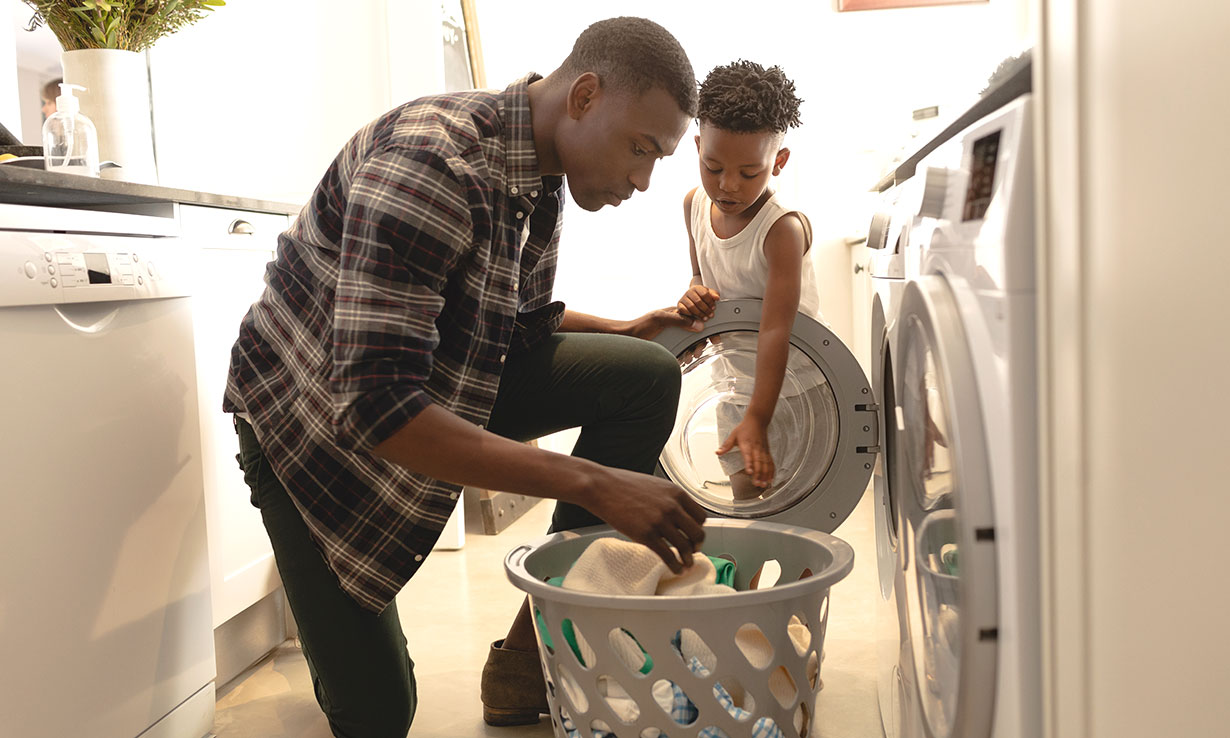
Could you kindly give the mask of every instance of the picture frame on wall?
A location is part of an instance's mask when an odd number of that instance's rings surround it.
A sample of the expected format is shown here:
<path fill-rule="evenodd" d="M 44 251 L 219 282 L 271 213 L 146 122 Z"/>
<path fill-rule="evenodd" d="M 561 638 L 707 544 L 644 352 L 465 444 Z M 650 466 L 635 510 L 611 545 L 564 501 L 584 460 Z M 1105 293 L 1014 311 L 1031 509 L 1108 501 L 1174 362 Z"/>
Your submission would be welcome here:
<path fill-rule="evenodd" d="M 983 3 L 989 2 L 989 0 L 836 0 L 838 12 L 868 10 L 891 9 L 932 6 Z"/>

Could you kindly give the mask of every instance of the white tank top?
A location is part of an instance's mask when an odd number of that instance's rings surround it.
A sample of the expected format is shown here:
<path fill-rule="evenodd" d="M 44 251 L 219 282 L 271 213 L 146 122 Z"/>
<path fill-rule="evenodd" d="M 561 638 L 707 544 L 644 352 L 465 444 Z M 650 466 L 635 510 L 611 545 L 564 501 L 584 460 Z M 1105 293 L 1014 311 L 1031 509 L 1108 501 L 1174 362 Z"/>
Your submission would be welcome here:
<path fill-rule="evenodd" d="M 711 201 L 702 188 L 697 188 L 693 196 L 691 211 L 691 229 L 703 284 L 719 293 L 721 299 L 764 298 L 768 275 L 768 266 L 764 251 L 765 240 L 771 228 L 782 216 L 795 212 L 785 207 L 774 192 L 753 219 L 741 231 L 730 238 L 720 238 L 714 233 L 711 221 Z M 805 227 L 808 238 L 808 248 L 802 259 L 799 311 L 823 323 L 819 308 L 818 292 L 810 250 L 810 225 Z"/>

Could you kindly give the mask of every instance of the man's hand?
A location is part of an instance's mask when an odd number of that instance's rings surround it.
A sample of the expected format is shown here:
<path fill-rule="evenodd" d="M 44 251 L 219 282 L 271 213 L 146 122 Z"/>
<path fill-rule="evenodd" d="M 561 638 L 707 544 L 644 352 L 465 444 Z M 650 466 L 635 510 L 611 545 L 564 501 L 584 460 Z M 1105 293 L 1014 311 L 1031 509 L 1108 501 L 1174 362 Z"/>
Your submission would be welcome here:
<path fill-rule="evenodd" d="M 769 447 L 767 436 L 767 425 L 754 418 L 745 416 L 743 420 L 734 428 L 716 452 L 719 457 L 737 446 L 743 457 L 745 470 L 751 477 L 754 484 L 762 488 L 770 485 L 775 475 L 775 465 Z"/>
<path fill-rule="evenodd" d="M 674 308 L 654 310 L 626 323 L 620 332 L 641 339 L 652 340 L 658 336 L 666 327 L 679 326 L 691 332 L 698 332 L 704 328 L 704 323 L 691 317 L 683 315 Z"/>
<path fill-rule="evenodd" d="M 703 285 L 696 284 L 691 286 L 687 292 L 678 300 L 677 309 L 680 314 L 692 317 L 701 321 L 706 321 L 714 317 L 716 305 L 720 295 L 715 291 Z"/>
<path fill-rule="evenodd" d="M 598 465 L 597 471 L 591 479 L 591 487 L 584 506 L 633 541 L 646 546 L 659 556 L 674 573 L 678 574 L 693 564 L 693 554 L 698 551 L 705 535 L 702 525 L 707 515 L 697 502 L 673 483 L 655 476 Z"/>

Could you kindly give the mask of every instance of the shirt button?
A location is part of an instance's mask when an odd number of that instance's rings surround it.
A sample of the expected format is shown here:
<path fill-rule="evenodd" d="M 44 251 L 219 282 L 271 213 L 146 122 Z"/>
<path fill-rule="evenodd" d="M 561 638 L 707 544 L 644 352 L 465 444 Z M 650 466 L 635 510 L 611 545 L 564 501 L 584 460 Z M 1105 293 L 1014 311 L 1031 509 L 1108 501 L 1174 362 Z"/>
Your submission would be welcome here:
<path fill-rule="evenodd" d="M 519 283 L 518 281 L 514 281 L 512 285 L 512 289 L 515 291 L 519 289 Z"/>
<path fill-rule="evenodd" d="M 530 196 L 534 198 L 538 198 L 539 192 L 535 190 L 531 192 Z"/>
<path fill-rule="evenodd" d="M 416 554 L 413 559 L 417 562 L 422 561 L 423 557 L 421 554 Z"/>
<path fill-rule="evenodd" d="M 500 363 L 504 363 L 506 359 L 506 355 L 502 354 L 499 359 Z"/>
<path fill-rule="evenodd" d="M 451 493 L 450 494 L 450 498 L 455 500 L 458 496 L 458 493 L 454 492 L 453 492 Z"/>
<path fill-rule="evenodd" d="M 515 195 L 519 193 L 519 187 L 515 186 L 511 186 L 509 190 L 511 194 Z"/>
<path fill-rule="evenodd" d="M 518 211 L 515 216 L 518 219 L 522 219 L 524 216 L 524 212 L 520 211 Z"/>

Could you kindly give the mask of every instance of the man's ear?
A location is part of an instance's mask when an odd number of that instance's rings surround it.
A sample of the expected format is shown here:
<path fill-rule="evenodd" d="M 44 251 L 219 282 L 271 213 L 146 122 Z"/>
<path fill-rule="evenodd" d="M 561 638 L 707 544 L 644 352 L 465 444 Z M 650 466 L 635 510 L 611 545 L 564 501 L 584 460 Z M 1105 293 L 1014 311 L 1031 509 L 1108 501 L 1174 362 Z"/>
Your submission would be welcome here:
<path fill-rule="evenodd" d="M 577 77 L 570 86 L 567 98 L 567 112 L 570 118 L 576 120 L 581 118 L 593 105 L 600 96 L 602 91 L 601 82 L 598 76 L 592 72 L 585 72 Z"/>
<path fill-rule="evenodd" d="M 789 159 L 790 155 L 790 149 L 783 147 L 777 153 L 774 162 L 772 174 L 777 176 L 785 166 Z"/>

